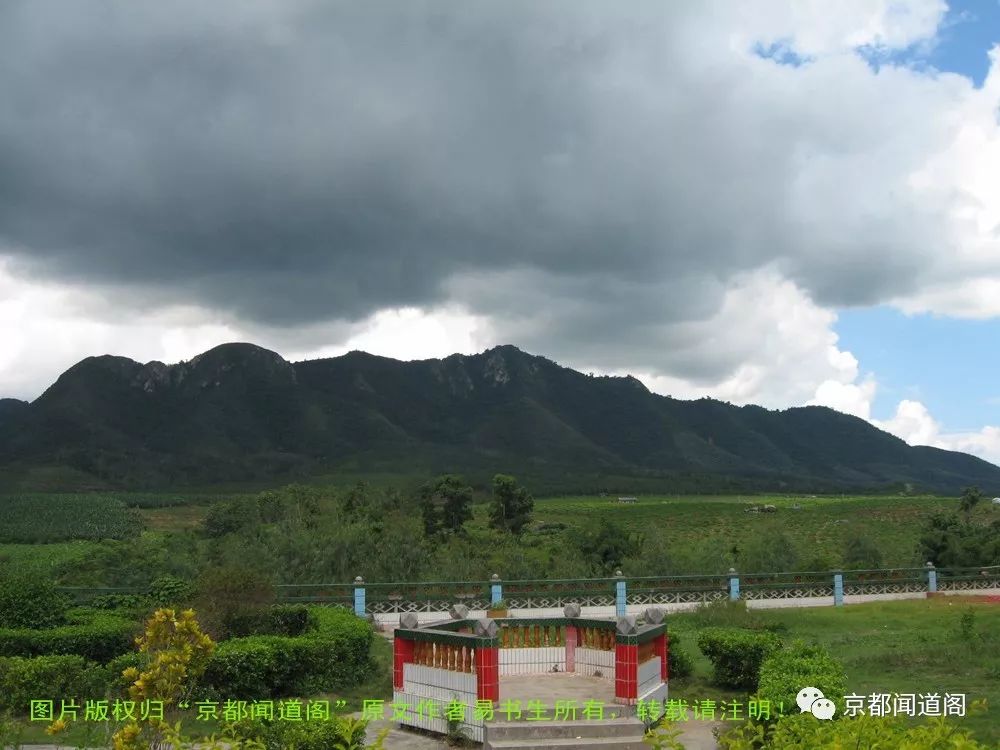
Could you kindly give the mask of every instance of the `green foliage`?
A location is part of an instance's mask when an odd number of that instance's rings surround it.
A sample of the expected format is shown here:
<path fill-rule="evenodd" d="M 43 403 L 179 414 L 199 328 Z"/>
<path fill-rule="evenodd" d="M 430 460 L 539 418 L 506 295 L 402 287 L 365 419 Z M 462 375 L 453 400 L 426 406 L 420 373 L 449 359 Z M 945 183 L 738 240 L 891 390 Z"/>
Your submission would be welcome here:
<path fill-rule="evenodd" d="M 48 655 L 33 657 L 0 657 L 0 711 L 10 711 L 18 715 L 27 714 L 31 700 L 53 700 L 57 706 L 60 700 L 76 697 L 97 698 L 105 695 L 109 684 L 109 670 L 77 655 Z"/>
<path fill-rule="evenodd" d="M 269 619 L 268 610 L 276 601 L 276 591 L 272 580 L 253 569 L 230 565 L 209 569 L 200 577 L 197 587 L 196 607 L 205 630 L 217 640 L 259 631 Z"/>
<path fill-rule="evenodd" d="M 267 750 L 343 750 L 381 750 L 386 730 L 372 745 L 366 742 L 367 721 L 350 717 L 333 717 L 330 721 L 310 722 L 269 721 L 247 719 L 228 725 L 229 731 L 238 738 L 256 740 Z"/>
<path fill-rule="evenodd" d="M 45 628 L 64 623 L 66 612 L 70 605 L 70 598 L 57 590 L 51 580 L 36 576 L 20 575 L 0 580 L 0 628 Z"/>
<path fill-rule="evenodd" d="M 155 606 L 162 607 L 187 604 L 195 592 L 195 588 L 189 581 L 173 576 L 161 576 L 154 580 L 149 587 L 148 594 L 150 602 Z"/>
<path fill-rule="evenodd" d="M 105 665 L 108 677 L 108 687 L 112 695 L 127 695 L 128 688 L 133 684 L 133 680 L 131 680 L 124 674 L 126 670 L 135 669 L 141 672 L 148 668 L 150 660 L 148 654 L 137 651 L 130 651 L 114 658 Z"/>
<path fill-rule="evenodd" d="M 107 594 L 94 597 L 88 601 L 88 605 L 94 609 L 124 612 L 131 614 L 141 612 L 153 606 L 153 602 L 147 596 L 139 594 Z"/>
<path fill-rule="evenodd" d="M 752 629 L 759 630 L 764 628 L 764 622 L 758 613 L 748 608 L 745 600 L 716 599 L 714 601 L 700 604 L 690 616 L 696 627 L 700 629 L 707 628 Z"/>
<path fill-rule="evenodd" d="M 710 628 L 700 631 L 698 638 L 698 647 L 711 661 L 714 667 L 713 680 L 719 686 L 735 689 L 754 690 L 761 676 L 761 663 L 781 648 L 782 642 L 778 636 L 770 632 L 717 628 Z"/>
<path fill-rule="evenodd" d="M 752 573 L 769 573 L 793 571 L 798 569 L 798 555 L 794 544 L 785 532 L 775 527 L 752 537 L 744 542 L 737 555 L 740 570 Z"/>
<path fill-rule="evenodd" d="M 597 576 L 609 575 L 622 566 L 624 561 L 634 549 L 641 548 L 643 540 L 638 532 L 630 531 L 613 519 L 602 517 L 597 523 L 593 523 L 577 532 L 575 541 L 578 550 L 587 567 L 587 574 Z"/>
<path fill-rule="evenodd" d="M 497 473 L 492 479 L 493 498 L 490 510 L 490 524 L 492 528 L 503 531 L 507 531 L 516 535 L 521 533 L 530 520 L 534 505 L 534 500 L 528 491 L 519 485 L 514 477 Z"/>
<path fill-rule="evenodd" d="M 959 499 L 959 507 L 961 511 L 967 515 L 970 514 L 979 503 L 985 500 L 985 497 L 978 487 L 973 486 L 964 488 Z"/>
<path fill-rule="evenodd" d="M 662 722 L 655 727 L 648 730 L 643 738 L 643 743 L 657 750 L 685 750 L 685 746 L 680 739 L 682 732 L 679 728 L 674 727 L 670 722 Z"/>
<path fill-rule="evenodd" d="M 72 539 L 120 539 L 138 534 L 142 528 L 141 518 L 120 500 L 112 496 L 82 493 L 73 495 L 65 494 L 56 495 L 34 494 L 7 496 L 2 499 L 3 510 L 0 514 L 0 541 L 7 542 L 34 543 L 53 542 Z"/>
<path fill-rule="evenodd" d="M 843 563 L 844 569 L 859 570 L 870 570 L 879 569 L 882 564 L 882 554 L 877 544 L 870 537 L 863 535 L 855 535 L 848 539 L 844 549 Z"/>
<path fill-rule="evenodd" d="M 203 523 L 203 530 L 208 537 L 217 538 L 237 531 L 247 526 L 254 520 L 247 511 L 250 507 L 246 500 L 239 499 L 213 504 L 206 516 Z"/>
<path fill-rule="evenodd" d="M 268 633 L 272 634 L 290 636 L 297 636 L 305 634 L 310 628 L 311 623 L 309 607 L 301 604 L 284 604 L 271 607 L 268 613 L 270 625 Z"/>
<path fill-rule="evenodd" d="M 690 676 L 694 670 L 694 664 L 692 659 L 686 650 L 680 647 L 682 638 L 678 633 L 671 631 L 668 634 L 669 639 L 668 644 L 668 675 L 669 679 L 681 679 Z"/>
<path fill-rule="evenodd" d="M 783 717 L 770 727 L 748 722 L 721 736 L 720 745 L 725 750 L 847 750 L 989 750 L 989 746 L 973 739 L 969 731 L 959 723 L 944 717 L 931 718 L 917 723 L 904 721 L 901 717 L 876 717 L 865 715 L 845 717 L 832 721 L 820 721 L 807 712 Z"/>
<path fill-rule="evenodd" d="M 462 531 L 464 524 L 473 518 L 471 507 L 472 497 L 472 488 L 465 483 L 462 478 L 454 475 L 443 475 L 421 487 L 419 493 L 419 503 L 426 536 L 434 536 L 440 533 L 458 533 Z"/>
<path fill-rule="evenodd" d="M 829 654 L 827 649 L 818 645 L 809 645 L 800 640 L 772 654 L 761 664 L 757 692 L 760 698 L 770 701 L 772 706 L 784 706 L 785 711 L 794 710 L 797 693 L 805 686 L 816 687 L 829 699 L 836 703 L 839 711 L 843 711 L 846 679 L 843 665 Z"/>
<path fill-rule="evenodd" d="M 309 635 L 297 637 L 257 636 L 230 639 L 219 644 L 209 663 L 205 676 L 205 684 L 221 695 L 248 698 L 264 695 L 306 695 L 354 686 L 366 678 L 371 670 L 370 654 L 374 633 L 367 622 L 349 613 L 342 615 L 332 611 L 315 617 L 316 631 Z"/>
<path fill-rule="evenodd" d="M 955 567 L 974 567 L 1000 564 L 1000 520 L 995 520 L 989 525 L 960 518 L 957 514 L 936 514 L 929 519 L 919 540 L 922 556 L 940 568 Z"/>
<path fill-rule="evenodd" d="M 136 623 L 108 613 L 95 613 L 84 622 L 44 629 L 12 628 L 0 629 L 0 656 L 31 656 L 55 654 L 75 654 L 96 662 L 104 663 L 132 649 L 134 636 L 137 629 Z"/>

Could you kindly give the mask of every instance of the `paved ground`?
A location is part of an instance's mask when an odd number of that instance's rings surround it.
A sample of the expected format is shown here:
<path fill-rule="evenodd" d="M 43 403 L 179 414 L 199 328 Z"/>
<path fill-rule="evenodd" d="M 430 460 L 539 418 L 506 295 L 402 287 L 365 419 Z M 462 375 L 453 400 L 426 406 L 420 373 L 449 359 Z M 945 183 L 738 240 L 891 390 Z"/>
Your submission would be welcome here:
<path fill-rule="evenodd" d="M 586 701 L 597 700 L 601 701 L 608 707 L 605 711 L 619 708 L 615 705 L 614 682 L 610 679 L 593 677 L 572 673 L 559 673 L 557 674 L 537 674 L 503 675 L 500 679 L 500 693 L 501 707 L 504 700 L 520 700 L 523 708 L 530 701 L 540 701 L 543 706 L 554 709 L 557 701 L 575 701 L 581 712 Z"/>

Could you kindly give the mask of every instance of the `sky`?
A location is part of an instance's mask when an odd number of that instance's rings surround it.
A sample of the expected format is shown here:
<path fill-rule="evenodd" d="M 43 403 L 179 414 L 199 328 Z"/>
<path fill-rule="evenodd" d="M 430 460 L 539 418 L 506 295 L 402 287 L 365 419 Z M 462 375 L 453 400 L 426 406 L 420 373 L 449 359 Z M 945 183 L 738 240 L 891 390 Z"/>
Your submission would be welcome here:
<path fill-rule="evenodd" d="M 174 363 L 226 341 L 252 341 L 296 360 L 362 350 L 403 359 L 438 357 L 509 343 L 582 371 L 635 375 L 658 393 L 780 408 L 819 403 L 863 418 L 909 442 L 965 451 L 1000 462 L 1000 0 L 820 0 L 675 3 L 586 0 L 373 3 L 284 0 L 147 3 L 105 0 L 79 5 L 49 0 L 7 0 L 0 9 L 0 394 L 33 400 L 66 368 L 88 355 L 107 353 Z"/>

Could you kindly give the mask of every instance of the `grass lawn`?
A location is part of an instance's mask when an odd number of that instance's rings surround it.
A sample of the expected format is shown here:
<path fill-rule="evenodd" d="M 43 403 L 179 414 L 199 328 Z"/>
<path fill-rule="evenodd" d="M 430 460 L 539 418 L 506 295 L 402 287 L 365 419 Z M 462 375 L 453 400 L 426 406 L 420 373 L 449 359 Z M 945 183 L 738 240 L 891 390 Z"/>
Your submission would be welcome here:
<path fill-rule="evenodd" d="M 669 616 L 669 628 L 681 636 L 681 648 L 694 658 L 695 670 L 691 678 L 671 680 L 670 697 L 692 701 L 705 698 L 723 699 L 737 697 L 735 693 L 711 685 L 711 663 L 696 649 L 697 630 L 709 624 L 785 626 L 780 634 L 787 641 L 799 638 L 825 645 L 846 667 L 848 692 L 866 696 L 875 693 L 965 693 L 968 702 L 986 699 L 990 707 L 987 713 L 956 719 L 986 745 L 1000 745 L 1000 605 L 954 601 L 945 598 L 869 603 L 837 607 L 773 610 L 751 610 L 739 616 L 715 616 L 716 623 L 695 612 Z"/>

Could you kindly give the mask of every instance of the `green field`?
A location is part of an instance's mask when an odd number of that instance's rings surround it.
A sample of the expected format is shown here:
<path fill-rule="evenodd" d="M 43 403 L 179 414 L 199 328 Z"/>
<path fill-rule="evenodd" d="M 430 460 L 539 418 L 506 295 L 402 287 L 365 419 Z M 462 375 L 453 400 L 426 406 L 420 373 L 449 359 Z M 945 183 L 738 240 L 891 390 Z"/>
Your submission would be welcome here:
<path fill-rule="evenodd" d="M 847 541 L 866 536 L 879 548 L 881 567 L 922 567 L 918 541 L 929 516 L 958 508 L 956 499 L 925 496 L 696 496 L 640 495 L 634 504 L 618 504 L 615 497 L 576 496 L 536 499 L 533 523 L 521 541 L 525 550 L 548 550 L 543 558 L 573 543 L 573 530 L 586 528 L 607 519 L 634 536 L 624 566 L 627 576 L 671 574 L 715 574 L 727 571 L 738 553 L 778 534 L 788 542 L 795 570 L 826 570 L 840 566 Z M 251 500 L 256 496 L 161 493 L 79 493 L 0 496 L 0 562 L 42 570 L 71 569 L 72 560 L 85 558 L 97 547 L 117 544 L 114 539 L 136 540 L 138 552 L 160 545 L 156 539 L 167 533 L 177 538 L 175 548 L 205 546 L 198 532 L 213 505 L 242 499 Z M 488 505 L 479 501 L 469 526 L 470 539 L 489 544 Z M 318 505 L 326 516 L 337 523 L 336 494 L 321 494 Z M 489 560 L 467 566 L 466 577 L 488 576 L 494 565 Z M 986 522 L 1000 517 L 1000 509 L 984 503 L 973 514 Z M 545 577 L 551 573 L 522 565 L 517 577 Z M 767 504 L 777 506 L 774 513 L 746 513 L 747 506 Z M 563 569 L 558 577 L 578 577 L 590 574 L 574 569 Z M 497 572 L 503 573 L 504 560 L 497 560 Z M 737 563 L 742 572 L 757 572 Z M 408 515 L 420 515 L 412 505 Z"/>
<path fill-rule="evenodd" d="M 848 539 L 862 535 L 872 538 L 881 549 L 884 566 L 922 566 L 917 547 L 921 526 L 932 514 L 956 509 L 955 499 L 935 497 L 770 495 L 765 496 L 639 496 L 633 504 L 619 504 L 616 497 L 571 497 L 536 500 L 535 518 L 542 522 L 577 525 L 610 517 L 629 530 L 663 541 L 667 549 L 689 550 L 696 547 L 728 550 L 768 531 L 783 532 L 795 546 L 803 563 L 825 557 L 836 564 Z M 778 509 L 773 513 L 746 513 L 746 506 L 772 504 Z M 984 514 L 996 513 L 992 508 L 985 507 L 977 510 Z M 725 569 L 697 571 L 718 574 Z M 634 575 L 641 575 L 640 571 L 628 571 Z"/>
<path fill-rule="evenodd" d="M 3 497 L 0 518 L 0 542 L 53 542 L 71 539 L 119 539 L 139 533 L 142 525 L 138 515 L 119 498 L 102 494 L 72 494 L 40 495 L 30 494 Z"/>

